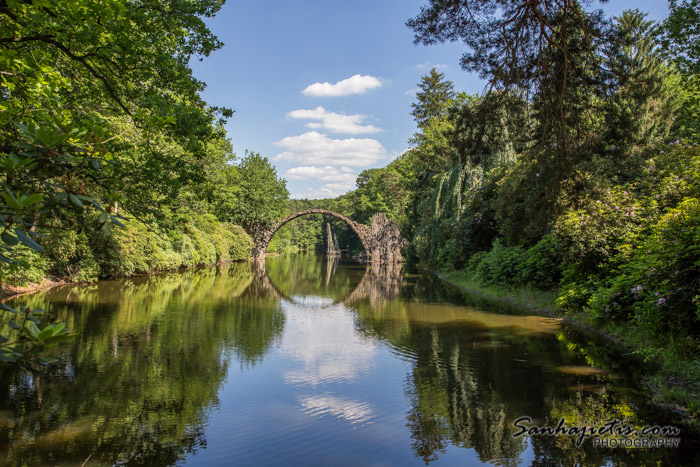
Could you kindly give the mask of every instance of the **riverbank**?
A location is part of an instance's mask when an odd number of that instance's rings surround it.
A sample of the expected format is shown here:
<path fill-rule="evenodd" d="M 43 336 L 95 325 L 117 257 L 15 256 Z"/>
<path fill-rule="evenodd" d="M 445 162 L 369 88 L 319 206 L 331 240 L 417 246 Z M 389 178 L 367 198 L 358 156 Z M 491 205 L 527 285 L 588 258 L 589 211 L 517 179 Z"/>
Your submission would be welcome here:
<path fill-rule="evenodd" d="M 648 389 L 651 403 L 671 415 L 685 426 L 700 434 L 700 361 L 697 356 L 680 351 L 676 342 L 654 336 L 648 330 L 634 326 L 598 320 L 583 312 L 562 314 L 556 307 L 557 291 L 543 291 L 527 288 L 505 288 L 483 285 L 468 278 L 464 271 L 441 272 L 429 271 L 442 280 L 469 294 L 480 296 L 497 303 L 503 303 L 530 313 L 556 318 L 569 325 L 595 334 L 613 342 L 626 350 L 625 357 L 632 357 L 640 368 L 638 385 Z"/>
<path fill-rule="evenodd" d="M 36 293 L 60 286 L 69 285 L 84 285 L 121 278 L 138 277 L 156 275 L 171 272 L 175 272 L 184 271 L 190 269 L 196 269 L 214 267 L 220 266 L 237 262 L 251 261 L 242 259 L 220 261 L 215 263 L 169 269 L 157 270 L 153 270 L 141 273 L 133 273 L 127 276 L 122 276 L 102 277 L 87 281 L 75 281 L 71 280 L 67 277 L 62 278 L 52 277 L 45 277 L 39 282 L 30 282 L 23 285 L 16 285 L 0 283 L 0 302 L 21 296 Z M 279 254 L 269 254 L 270 258 Z"/>
<path fill-rule="evenodd" d="M 59 286 L 71 283 L 65 280 L 57 279 L 44 278 L 41 282 L 29 283 L 19 286 L 21 285 L 0 284 L 0 301 L 19 296 L 38 292 Z"/>

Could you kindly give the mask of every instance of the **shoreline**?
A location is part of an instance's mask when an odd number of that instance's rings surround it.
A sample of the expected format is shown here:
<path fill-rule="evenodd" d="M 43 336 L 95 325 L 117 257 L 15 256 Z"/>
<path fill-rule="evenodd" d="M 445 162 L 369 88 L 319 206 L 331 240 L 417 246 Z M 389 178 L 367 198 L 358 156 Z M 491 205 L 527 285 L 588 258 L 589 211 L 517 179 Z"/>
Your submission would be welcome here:
<path fill-rule="evenodd" d="M 44 278 L 40 283 L 29 283 L 24 286 L 17 286 L 0 284 L 0 303 L 4 303 L 7 300 L 30 294 L 41 292 L 56 287 L 68 285 L 76 285 L 74 286 L 93 284 L 105 281 L 138 277 L 145 277 L 160 274 L 212 267 L 239 262 L 250 262 L 252 259 L 243 259 L 241 260 L 231 260 L 221 261 L 216 263 L 162 270 L 155 270 L 144 273 L 139 273 L 126 276 L 103 277 L 91 282 L 74 282 L 61 278 Z"/>
<path fill-rule="evenodd" d="M 176 269 L 156 270 L 150 271 L 146 273 L 139 273 L 126 276 L 103 277 L 91 282 L 73 282 L 64 278 L 50 277 L 46 277 L 40 282 L 31 282 L 23 286 L 19 286 L 0 284 L 0 303 L 4 303 L 7 300 L 25 295 L 41 292 L 56 287 L 67 285 L 86 285 L 116 279 L 148 276 L 171 272 L 175 272 L 193 269 L 211 267 L 240 262 L 252 262 L 252 257 L 247 259 L 227 260 L 214 263 L 194 266 L 182 267 Z M 287 253 L 266 253 L 265 258 L 270 258 L 282 256 Z M 305 248 L 298 251 L 308 251 Z"/>
<path fill-rule="evenodd" d="M 635 353 L 641 344 L 622 335 L 616 335 L 594 323 L 583 315 L 565 315 L 557 311 L 554 306 L 535 306 L 512 293 L 514 289 L 491 286 L 484 286 L 468 281 L 462 283 L 450 278 L 448 274 L 424 268 L 425 271 L 465 293 L 484 298 L 489 301 L 510 306 L 525 312 L 555 319 L 580 331 L 591 334 L 611 343 L 617 347 L 626 351 L 625 357 L 633 359 L 643 374 L 635 377 L 636 383 L 640 389 L 646 388 L 653 395 L 649 399 L 649 404 L 694 433 L 700 433 L 700 420 L 697 413 L 693 413 L 689 401 L 698 400 L 696 392 L 691 388 L 682 387 L 692 392 L 683 398 L 674 391 L 679 386 L 678 381 L 686 380 L 688 375 L 683 372 L 683 367 L 664 367 L 665 361 L 648 361 Z M 538 295 L 543 296 L 548 293 L 527 288 L 527 299 Z M 494 291 L 503 292 L 504 296 L 493 294 Z M 616 329 L 624 333 L 624 329 L 618 326 Z M 693 363 L 687 360 L 688 365 Z"/>
<path fill-rule="evenodd" d="M 609 333 L 602 329 L 596 327 L 570 316 L 559 313 L 554 306 L 540 306 L 539 304 L 533 305 L 519 299 L 517 296 L 507 294 L 513 290 L 488 285 L 487 289 L 497 289 L 503 291 L 507 295 L 499 296 L 477 288 L 468 286 L 449 278 L 446 274 L 428 269 L 426 271 L 434 275 L 443 281 L 467 293 L 483 297 L 487 300 L 505 304 L 509 306 L 541 316 L 547 317 L 559 320 L 566 324 L 609 340 L 615 344 L 627 348 L 631 345 L 620 338 Z M 539 295 L 547 293 L 533 289 L 528 289 L 528 293 Z"/>

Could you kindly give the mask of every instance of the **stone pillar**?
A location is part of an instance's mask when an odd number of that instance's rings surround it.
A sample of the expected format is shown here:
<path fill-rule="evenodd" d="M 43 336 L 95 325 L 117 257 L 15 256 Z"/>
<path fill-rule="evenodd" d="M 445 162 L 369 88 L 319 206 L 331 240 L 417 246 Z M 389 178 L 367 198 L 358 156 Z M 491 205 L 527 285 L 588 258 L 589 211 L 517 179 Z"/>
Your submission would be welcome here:
<path fill-rule="evenodd" d="M 393 264 L 400 263 L 402 259 L 401 249 L 405 247 L 407 242 L 402 236 L 397 226 L 383 213 L 377 213 L 372 217 L 371 230 L 371 242 L 372 256 L 371 260 L 372 264 Z"/>

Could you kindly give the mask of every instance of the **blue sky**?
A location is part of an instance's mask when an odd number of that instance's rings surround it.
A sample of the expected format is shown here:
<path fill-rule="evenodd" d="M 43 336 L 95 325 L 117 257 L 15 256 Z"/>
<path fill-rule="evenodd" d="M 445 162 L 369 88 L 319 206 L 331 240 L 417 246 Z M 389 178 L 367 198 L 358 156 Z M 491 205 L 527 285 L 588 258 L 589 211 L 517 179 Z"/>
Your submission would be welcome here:
<path fill-rule="evenodd" d="M 417 83 L 434 66 L 453 82 L 457 91 L 480 93 L 485 85 L 478 77 L 460 70 L 459 60 L 465 48 L 459 42 L 426 47 L 414 45 L 412 31 L 405 26 L 405 21 L 418 13 L 424 0 L 295 0 L 228 0 L 216 17 L 208 21 L 209 27 L 226 45 L 203 61 L 192 63 L 195 76 L 208 84 L 203 96 L 212 105 L 229 107 L 237 111 L 225 127 L 239 157 L 248 149 L 268 157 L 284 179 L 293 198 L 318 198 L 335 197 L 354 188 L 356 175 L 367 168 L 384 166 L 408 147 L 408 140 L 416 130 L 410 111 Z M 649 13 L 649 19 L 660 20 L 667 16 L 667 3 L 662 0 L 649 1 L 614 0 L 602 6 L 608 15 L 615 15 L 628 8 L 638 8 Z"/>

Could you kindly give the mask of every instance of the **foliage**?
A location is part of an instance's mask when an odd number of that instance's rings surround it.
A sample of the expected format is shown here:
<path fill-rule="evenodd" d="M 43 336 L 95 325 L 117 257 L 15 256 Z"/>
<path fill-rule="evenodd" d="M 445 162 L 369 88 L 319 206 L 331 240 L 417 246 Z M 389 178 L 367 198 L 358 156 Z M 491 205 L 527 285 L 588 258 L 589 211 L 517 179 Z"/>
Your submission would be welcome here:
<path fill-rule="evenodd" d="M 199 96 L 205 85 L 194 78 L 188 61 L 205 57 L 222 45 L 206 26 L 205 19 L 214 15 L 224 2 L 217 0 L 148 1 L 116 1 L 49 0 L 32 2 L 16 1 L 0 2 L 0 168 L 1 279 L 3 284 L 37 281 L 48 274 L 79 282 L 115 275 L 127 275 L 246 258 L 251 240 L 235 223 L 246 219 L 246 206 L 258 200 L 255 210 L 266 218 L 279 214 L 287 195 L 283 181 L 268 178 L 258 169 L 268 161 L 250 156 L 238 167 L 222 124 L 233 111 L 210 106 Z M 18 356 L 15 360 L 30 368 L 40 346 L 26 333 L 8 345 Z M 274 191 L 270 204 L 261 200 Z M 26 252 L 29 247 L 45 255 Z M 239 183 L 240 171 L 248 178 Z M 24 350 L 30 351 L 27 358 L 19 356 Z M 256 198 L 256 190 L 266 192 Z"/>
<path fill-rule="evenodd" d="M 23 286 L 29 283 L 39 283 L 47 275 L 48 263 L 47 259 L 38 252 L 27 247 L 20 247 L 15 250 L 15 253 L 20 260 L 12 263 L 0 263 L 0 283 Z"/>
<path fill-rule="evenodd" d="M 682 76 L 677 89 L 678 106 L 676 114 L 676 134 L 688 142 L 697 142 L 700 138 L 700 13 L 700 2 L 696 0 L 669 0 L 669 16 L 665 19 L 660 28 L 660 38 L 662 47 L 669 59 L 676 67 Z"/>
<path fill-rule="evenodd" d="M 559 307 L 565 312 L 579 312 L 632 325 L 643 333 L 665 335 L 689 349 L 697 348 L 697 285 L 691 277 L 697 277 L 696 200 L 700 198 L 700 165 L 696 143 L 700 109 L 697 46 L 698 17 L 696 0 L 670 1 L 670 17 L 658 26 L 638 10 L 626 11 L 616 18 L 606 19 L 601 11 L 586 10 L 591 2 L 538 2 L 491 0 L 429 1 L 409 23 L 419 44 L 462 41 L 467 48 L 461 62 L 463 69 L 477 72 L 490 83 L 482 96 L 455 95 L 448 108 L 419 123 L 419 132 L 410 140 L 415 146 L 402 159 L 414 161 L 405 177 L 407 212 L 404 232 L 410 240 L 407 261 L 447 271 L 460 269 L 468 281 L 486 286 L 559 288 Z M 414 108 L 425 108 L 430 93 L 422 93 Z M 434 73 L 420 83 L 439 85 Z M 434 107 L 443 109 L 439 98 Z"/>
<path fill-rule="evenodd" d="M 252 240 L 240 227 L 218 222 L 212 215 L 198 217 L 179 229 L 168 232 L 151 230 L 146 224 L 134 220 L 128 223 L 124 229 L 120 229 L 110 238 L 97 238 L 94 242 L 102 277 L 120 277 L 146 273 L 246 259 L 249 257 L 252 246 Z"/>
<path fill-rule="evenodd" d="M 617 18 L 612 32 L 615 36 L 606 52 L 609 77 L 609 88 L 610 98 L 605 100 L 607 109 L 605 113 L 606 129 L 605 140 L 614 142 L 614 152 L 633 162 L 636 156 L 646 147 L 661 143 L 669 136 L 673 122 L 673 95 L 675 84 L 671 78 L 670 68 L 663 60 L 658 47 L 659 40 L 654 33 L 654 23 L 645 19 L 646 15 L 638 10 L 626 10 Z"/>
<path fill-rule="evenodd" d="M 416 95 L 417 102 L 412 104 L 412 110 L 411 114 L 414 118 L 418 126 L 422 127 L 431 121 L 443 117 L 447 116 L 448 111 L 455 96 L 453 82 L 444 80 L 444 73 L 440 73 L 433 67 L 428 75 L 423 76 L 418 86 L 418 91 Z"/>
<path fill-rule="evenodd" d="M 669 16 L 664 20 L 661 31 L 662 45 L 671 58 L 678 63 L 681 69 L 689 74 L 697 74 L 700 70 L 700 2 L 696 0 L 669 0 Z"/>
<path fill-rule="evenodd" d="M 240 203 L 238 207 L 238 211 L 230 220 L 243 227 L 252 234 L 271 226 L 286 213 L 288 194 L 285 179 L 277 179 L 276 170 L 267 159 L 254 152 L 247 152 L 239 167 L 239 195 Z"/>
<path fill-rule="evenodd" d="M 558 285 L 561 273 L 554 241 L 551 236 L 545 236 L 535 245 L 527 249 L 517 246 L 509 247 L 502 245 L 497 238 L 490 250 L 478 252 L 470 257 L 466 269 L 468 274 L 467 279 L 483 285 L 494 285 L 508 287 L 530 287 L 542 290 L 552 289 Z"/>
<path fill-rule="evenodd" d="M 614 277 L 607 281 L 609 285 L 596 291 L 591 300 L 591 310 L 599 316 L 617 319 L 626 319 L 641 325 L 664 331 L 672 331 L 677 334 L 697 335 L 700 330 L 700 285 L 696 282 L 700 269 L 700 201 L 695 198 L 688 198 L 666 214 L 652 226 L 650 234 L 634 248 L 628 261 L 621 265 Z"/>

